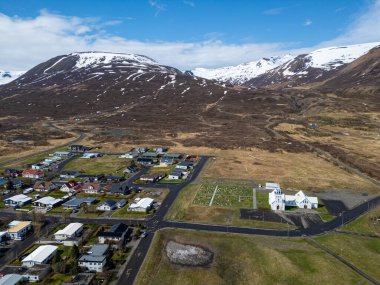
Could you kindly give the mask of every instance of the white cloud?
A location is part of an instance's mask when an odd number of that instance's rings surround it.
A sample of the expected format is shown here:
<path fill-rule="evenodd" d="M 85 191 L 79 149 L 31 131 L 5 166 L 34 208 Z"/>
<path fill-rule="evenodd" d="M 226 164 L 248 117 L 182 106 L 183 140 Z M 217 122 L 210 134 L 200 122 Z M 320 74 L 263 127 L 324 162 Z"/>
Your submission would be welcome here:
<path fill-rule="evenodd" d="M 114 21 L 101 24 L 99 19 L 86 19 L 75 17 L 68 17 L 49 13 L 43 10 L 40 15 L 35 18 L 28 18 L 10 17 L 0 13 L 0 33 L 1 37 L 0 54 L 0 69 L 19 70 L 29 69 L 35 65 L 56 56 L 78 51 L 105 51 L 143 54 L 155 59 L 162 64 L 174 66 L 181 69 L 190 69 L 196 67 L 218 67 L 228 65 L 232 65 L 270 55 L 275 55 L 284 53 L 288 46 L 277 43 L 267 43 L 257 44 L 253 43 L 243 44 L 226 44 L 214 36 L 209 36 L 202 42 L 146 42 L 109 35 L 101 28 L 107 25 L 119 24 Z"/>
<path fill-rule="evenodd" d="M 161 12 L 166 11 L 166 5 L 164 4 L 159 3 L 157 0 L 149 0 L 149 4 L 156 10 L 155 15 L 156 16 L 158 16 Z"/>
<path fill-rule="evenodd" d="M 344 28 L 340 36 L 334 39 L 321 43 L 319 46 L 345 45 L 363 43 L 380 41 L 380 0 L 374 0 L 370 6 L 367 9 L 357 16 L 355 20 L 351 24 Z"/>
<path fill-rule="evenodd" d="M 278 7 L 279 8 L 274 8 L 263 11 L 262 14 L 272 16 L 281 14 L 283 12 L 284 8 Z"/>
<path fill-rule="evenodd" d="M 312 20 L 308 19 L 304 21 L 306 22 L 303 23 L 304 26 L 308 26 L 312 25 L 313 21 L 312 23 Z"/>

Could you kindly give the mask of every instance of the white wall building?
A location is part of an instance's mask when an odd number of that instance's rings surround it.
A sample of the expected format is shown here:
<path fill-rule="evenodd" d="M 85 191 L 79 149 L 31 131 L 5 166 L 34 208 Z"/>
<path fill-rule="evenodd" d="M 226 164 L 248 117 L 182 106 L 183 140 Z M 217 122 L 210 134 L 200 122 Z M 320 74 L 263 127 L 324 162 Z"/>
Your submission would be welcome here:
<path fill-rule="evenodd" d="M 49 245 L 44 245 L 39 247 L 26 257 L 22 260 L 23 266 L 30 267 L 32 267 L 37 264 L 46 264 L 52 259 L 58 248 L 57 246 Z"/>
<path fill-rule="evenodd" d="M 68 225 L 63 229 L 59 230 L 54 234 L 54 238 L 59 241 L 61 241 L 78 236 L 80 235 L 80 234 L 83 230 L 83 224 L 81 223 L 71 223 Z"/>
<path fill-rule="evenodd" d="M 310 197 L 304 194 L 303 190 L 298 192 L 294 195 L 285 195 L 282 191 L 279 185 L 277 189 L 276 187 L 269 195 L 269 203 L 272 210 L 285 210 L 285 207 L 295 207 L 307 209 L 311 209 L 318 208 L 318 197 Z"/>
<path fill-rule="evenodd" d="M 59 205 L 64 200 L 56 198 L 50 196 L 46 196 L 33 202 L 33 205 L 40 208 L 52 209 L 54 207 Z"/>
<path fill-rule="evenodd" d="M 32 222 L 30 221 L 12 221 L 8 226 L 8 231 L 7 231 L 11 239 L 18 240 L 23 240 L 26 235 L 32 228 Z"/>
<path fill-rule="evenodd" d="M 134 203 L 131 204 L 128 209 L 130 211 L 141 212 L 145 212 L 151 209 L 152 206 L 154 202 L 155 201 L 151 198 L 143 198 L 138 201 Z"/>
<path fill-rule="evenodd" d="M 23 194 L 18 194 L 20 195 L 16 195 L 9 198 L 5 199 L 4 200 L 5 205 L 14 207 L 17 206 L 21 207 L 32 202 L 32 198 L 29 197 Z"/>

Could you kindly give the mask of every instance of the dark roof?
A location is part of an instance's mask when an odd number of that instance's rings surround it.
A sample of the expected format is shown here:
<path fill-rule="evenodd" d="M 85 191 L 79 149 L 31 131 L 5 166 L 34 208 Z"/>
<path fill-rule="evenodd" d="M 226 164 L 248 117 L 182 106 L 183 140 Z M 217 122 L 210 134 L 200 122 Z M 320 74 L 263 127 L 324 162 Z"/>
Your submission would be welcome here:
<path fill-rule="evenodd" d="M 162 156 L 165 158 L 180 158 L 182 155 L 183 154 L 173 153 L 167 153 Z"/>
<path fill-rule="evenodd" d="M 77 175 L 80 173 L 77 171 L 62 171 L 60 175 Z"/>
<path fill-rule="evenodd" d="M 190 161 L 183 161 L 181 162 L 177 165 L 184 166 L 190 166 L 194 165 L 194 163 Z"/>
<path fill-rule="evenodd" d="M 7 169 L 6 168 L 5 173 L 9 173 L 16 174 L 20 171 L 16 169 Z"/>
<path fill-rule="evenodd" d="M 142 158 L 138 158 L 137 161 L 140 162 L 153 162 L 153 159 L 152 158 L 148 158 L 140 157 Z"/>
<path fill-rule="evenodd" d="M 74 207 L 78 207 L 83 203 L 93 203 L 97 200 L 96 199 L 91 197 L 86 197 L 88 198 L 74 198 L 64 203 L 63 206 L 67 207 L 68 206 Z"/>
<path fill-rule="evenodd" d="M 129 230 L 129 228 L 126 224 L 122 223 L 117 223 L 119 224 L 115 224 L 107 231 L 98 233 L 98 236 L 105 237 L 121 237 L 123 234 Z"/>
<path fill-rule="evenodd" d="M 116 184 L 112 184 L 109 190 L 109 192 L 114 193 L 124 193 L 129 189 L 126 183 L 118 183 Z"/>
<path fill-rule="evenodd" d="M 116 201 L 112 200 L 113 199 L 109 199 L 105 201 L 101 204 L 104 205 L 112 206 L 116 204 Z"/>

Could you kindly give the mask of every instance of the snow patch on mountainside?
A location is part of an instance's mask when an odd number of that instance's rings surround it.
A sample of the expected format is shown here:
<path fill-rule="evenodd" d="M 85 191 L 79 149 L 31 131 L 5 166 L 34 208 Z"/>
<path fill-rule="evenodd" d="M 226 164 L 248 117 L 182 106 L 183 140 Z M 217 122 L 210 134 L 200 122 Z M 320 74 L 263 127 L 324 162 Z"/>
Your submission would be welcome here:
<path fill-rule="evenodd" d="M 348 46 L 332 47 L 319 49 L 308 54 L 306 58 L 310 60 L 306 67 L 320 68 L 325 70 L 329 70 L 334 69 L 340 66 L 351 62 L 363 55 L 367 53 L 371 49 L 379 45 L 380 45 L 380 42 L 373 43 L 369 43 L 353 45 Z"/>
<path fill-rule="evenodd" d="M 6 84 L 16 79 L 21 76 L 21 75 L 25 73 L 24 71 L 6 71 L 0 70 L 0 85 Z"/>
<path fill-rule="evenodd" d="M 197 68 L 192 71 L 194 75 L 208 79 L 214 79 L 220 81 L 226 81 L 231 82 L 236 84 L 240 84 L 245 82 L 279 66 L 293 59 L 295 57 L 288 54 L 281 57 L 263 58 L 259 60 L 246 63 L 235 66 L 231 66 L 222 68 L 211 69 L 201 68 Z"/>
<path fill-rule="evenodd" d="M 83 52 L 79 53 L 73 53 L 70 55 L 75 55 L 79 57 L 75 66 L 77 68 L 84 68 L 96 65 L 100 65 L 100 64 L 104 65 L 109 64 L 116 62 L 126 63 L 130 61 L 135 61 L 139 63 L 157 65 L 157 62 L 150 58 L 145 56 L 133 54 L 122 54 L 114 53 L 92 52 Z"/>

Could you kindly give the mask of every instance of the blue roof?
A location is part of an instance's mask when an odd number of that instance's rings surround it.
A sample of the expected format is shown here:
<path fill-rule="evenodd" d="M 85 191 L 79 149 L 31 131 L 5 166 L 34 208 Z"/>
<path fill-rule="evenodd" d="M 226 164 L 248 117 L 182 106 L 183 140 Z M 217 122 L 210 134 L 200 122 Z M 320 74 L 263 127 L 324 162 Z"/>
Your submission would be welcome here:
<path fill-rule="evenodd" d="M 68 207 L 78 207 L 83 203 L 92 203 L 96 202 L 96 199 L 91 197 L 86 197 L 88 198 L 74 198 L 64 203 L 63 206 Z"/>

